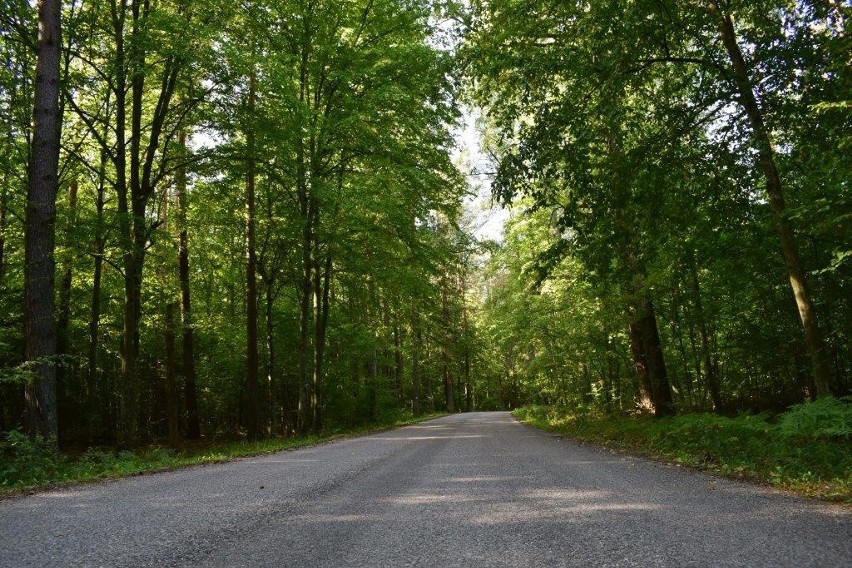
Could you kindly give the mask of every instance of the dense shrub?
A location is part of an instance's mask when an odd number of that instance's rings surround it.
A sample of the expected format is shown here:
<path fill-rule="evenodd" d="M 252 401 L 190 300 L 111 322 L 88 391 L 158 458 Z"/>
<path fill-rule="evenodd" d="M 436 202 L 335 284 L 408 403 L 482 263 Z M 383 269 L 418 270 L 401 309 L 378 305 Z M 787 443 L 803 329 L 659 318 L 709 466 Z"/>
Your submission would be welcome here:
<path fill-rule="evenodd" d="M 529 407 L 516 411 L 515 415 L 525 422 L 582 440 L 633 451 L 674 462 L 737 477 L 747 477 L 805 493 L 835 500 L 852 501 L 852 399 L 824 398 L 812 403 L 796 405 L 779 416 L 743 414 L 733 418 L 707 413 L 687 414 L 669 418 L 656 419 L 651 417 L 614 414 L 599 414 L 549 407 Z"/>

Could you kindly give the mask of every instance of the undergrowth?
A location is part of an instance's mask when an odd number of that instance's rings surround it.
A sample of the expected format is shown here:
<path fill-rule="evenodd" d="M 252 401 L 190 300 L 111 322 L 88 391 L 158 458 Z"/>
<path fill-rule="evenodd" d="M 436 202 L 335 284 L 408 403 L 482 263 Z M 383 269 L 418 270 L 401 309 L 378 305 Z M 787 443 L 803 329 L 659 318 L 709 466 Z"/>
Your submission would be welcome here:
<path fill-rule="evenodd" d="M 732 477 L 767 483 L 783 489 L 826 500 L 852 503 L 852 397 L 826 398 L 814 402 L 794 406 L 779 416 L 745 414 L 732 418 L 707 413 L 689 414 L 668 418 L 576 412 L 566 409 L 540 406 L 517 409 L 514 414 L 523 422 L 583 441 L 643 454 L 651 457 Z"/>
<path fill-rule="evenodd" d="M 254 456 L 307 446 L 340 438 L 365 434 L 435 418 L 444 414 L 431 414 L 417 418 L 409 416 L 356 428 L 324 431 L 320 434 L 290 438 L 273 438 L 257 441 L 243 441 L 188 443 L 177 449 L 157 446 L 141 448 L 134 451 L 119 451 L 108 448 L 92 448 L 74 457 L 56 452 L 41 439 L 32 440 L 18 430 L 9 432 L 0 441 L 0 497 L 33 491 L 59 484 L 108 479 L 211 463 L 218 463 L 242 457 Z"/>

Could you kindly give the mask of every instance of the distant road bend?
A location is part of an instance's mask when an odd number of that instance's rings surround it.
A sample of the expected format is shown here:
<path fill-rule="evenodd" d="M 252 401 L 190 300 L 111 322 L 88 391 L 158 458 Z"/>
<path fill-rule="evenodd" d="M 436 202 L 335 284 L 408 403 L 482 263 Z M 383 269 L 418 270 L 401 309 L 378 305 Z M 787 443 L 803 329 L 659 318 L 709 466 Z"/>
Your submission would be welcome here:
<path fill-rule="evenodd" d="M 0 502 L 0 566 L 296 566 L 300 567 L 503 566 L 852 566 L 852 513 L 848 509 L 790 497 L 772 491 L 583 446 L 518 424 L 508 413 L 475 413 L 455 415 L 389 432 L 235 462 L 64 489 Z"/>

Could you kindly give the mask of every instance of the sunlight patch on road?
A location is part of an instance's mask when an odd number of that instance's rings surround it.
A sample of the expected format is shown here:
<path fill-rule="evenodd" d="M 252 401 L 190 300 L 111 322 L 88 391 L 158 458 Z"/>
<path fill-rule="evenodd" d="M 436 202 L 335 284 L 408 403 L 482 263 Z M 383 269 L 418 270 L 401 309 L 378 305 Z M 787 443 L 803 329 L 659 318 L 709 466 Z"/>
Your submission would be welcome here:
<path fill-rule="evenodd" d="M 413 436 L 401 438 L 385 437 L 372 437 L 368 440 L 378 440 L 402 442 L 424 440 L 460 439 L 475 438 L 482 438 L 487 437 L 482 435 L 440 435 L 436 436 Z"/>
<path fill-rule="evenodd" d="M 292 520 L 297 521 L 311 523 L 359 523 L 377 520 L 375 516 L 360 514 L 343 514 L 339 515 L 321 514 L 306 514 L 292 517 Z"/>
<path fill-rule="evenodd" d="M 441 481 L 444 483 L 478 483 L 497 482 L 518 480 L 523 478 L 515 476 L 475 476 L 473 477 L 454 477 Z"/>
<path fill-rule="evenodd" d="M 419 505 L 433 503 L 439 503 L 450 502 L 454 503 L 479 501 L 483 499 L 453 494 L 446 494 L 442 495 L 436 494 L 416 494 L 406 496 L 384 499 L 383 502 L 396 505 Z"/>

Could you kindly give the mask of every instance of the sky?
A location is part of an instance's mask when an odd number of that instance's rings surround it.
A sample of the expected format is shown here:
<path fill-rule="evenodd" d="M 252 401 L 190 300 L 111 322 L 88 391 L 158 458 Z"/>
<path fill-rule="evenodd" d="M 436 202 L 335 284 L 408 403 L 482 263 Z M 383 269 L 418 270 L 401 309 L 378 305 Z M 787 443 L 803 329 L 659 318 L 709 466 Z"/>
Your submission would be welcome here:
<path fill-rule="evenodd" d="M 481 147 L 481 138 L 477 126 L 478 111 L 469 107 L 463 107 L 462 125 L 453 133 L 457 141 L 457 153 L 454 158 L 468 178 L 472 194 L 464 202 L 465 209 L 475 216 L 473 234 L 478 240 L 489 240 L 502 241 L 502 232 L 509 211 L 495 203 L 491 191 L 491 177 L 490 173 L 493 168 Z"/>

